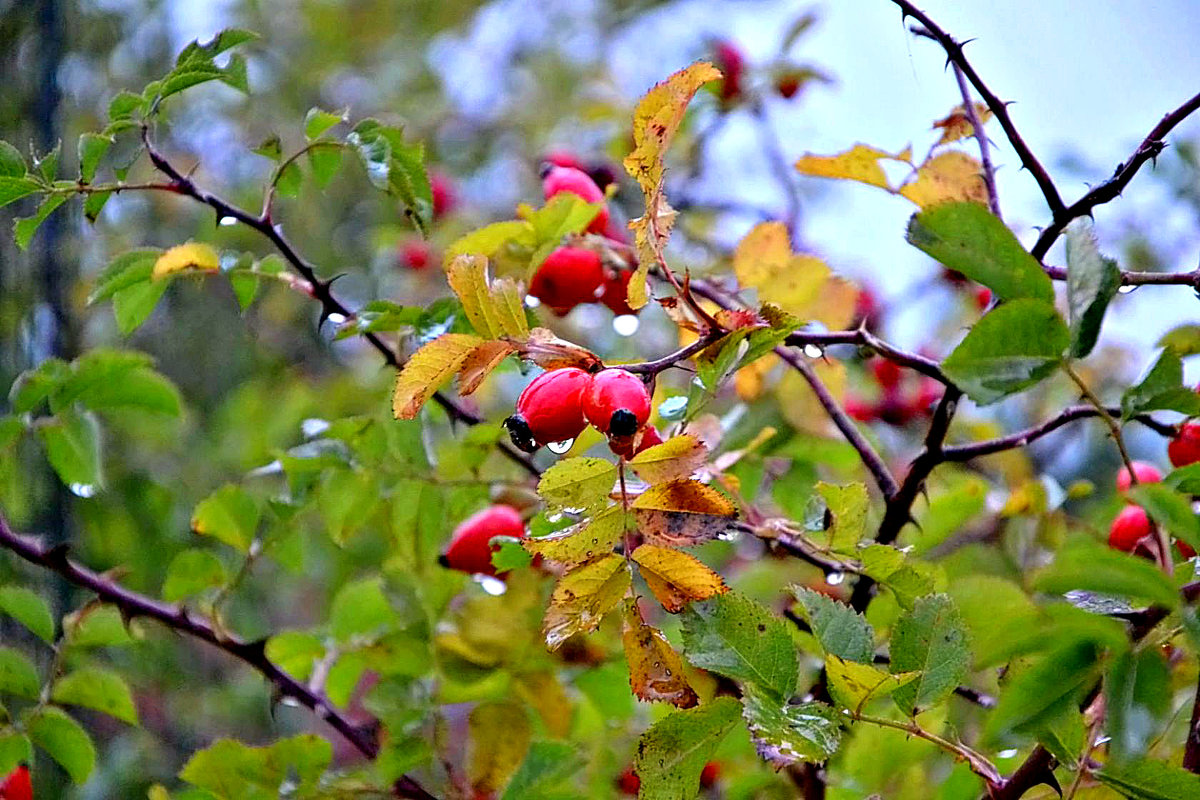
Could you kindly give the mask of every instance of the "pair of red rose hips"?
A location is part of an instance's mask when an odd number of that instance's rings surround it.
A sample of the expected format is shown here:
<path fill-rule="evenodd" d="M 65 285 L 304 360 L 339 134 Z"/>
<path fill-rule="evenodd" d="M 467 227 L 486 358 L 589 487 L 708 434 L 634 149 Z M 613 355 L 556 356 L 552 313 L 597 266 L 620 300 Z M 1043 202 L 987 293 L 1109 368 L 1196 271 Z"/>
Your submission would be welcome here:
<path fill-rule="evenodd" d="M 1152 521 L 1143 507 L 1130 503 L 1124 507 L 1111 523 L 1108 541 L 1109 547 L 1126 552 L 1136 552 L 1150 555 L 1150 551 L 1145 547 L 1144 542 L 1152 532 Z M 1139 484 L 1156 483 L 1162 481 L 1162 474 L 1154 465 L 1140 461 L 1133 461 L 1132 466 L 1133 475 Z M 1133 485 L 1129 468 L 1123 466 L 1117 474 L 1116 487 L 1120 493 L 1127 492 Z M 1185 558 L 1192 558 L 1196 553 L 1187 543 L 1176 540 L 1175 545 L 1178 552 Z"/>
<path fill-rule="evenodd" d="M 590 424 L 611 439 L 620 443 L 631 442 L 645 426 L 650 414 L 651 399 L 646 385 L 637 375 L 618 368 L 603 369 L 594 375 L 576 367 L 566 367 L 546 372 L 534 379 L 519 397 L 515 413 L 504 422 L 515 446 L 526 452 L 533 452 L 543 445 L 573 440 Z M 647 428 L 641 437 L 644 441 L 651 435 L 652 428 Z"/>

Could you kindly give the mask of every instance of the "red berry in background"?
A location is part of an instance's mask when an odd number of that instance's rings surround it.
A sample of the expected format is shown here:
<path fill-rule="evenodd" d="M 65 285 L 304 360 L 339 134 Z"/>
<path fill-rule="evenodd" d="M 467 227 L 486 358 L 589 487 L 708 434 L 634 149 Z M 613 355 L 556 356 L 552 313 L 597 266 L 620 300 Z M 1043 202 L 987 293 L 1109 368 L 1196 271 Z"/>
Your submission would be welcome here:
<path fill-rule="evenodd" d="M 581 303 L 595 302 L 598 291 L 605 283 L 605 272 L 598 254 L 590 250 L 573 247 L 560 247 L 547 256 L 534 275 L 530 285 L 529 294 L 538 299 L 559 316 L 564 315 Z"/>
<path fill-rule="evenodd" d="M 1174 544 L 1177 551 L 1184 559 L 1190 559 L 1195 557 L 1196 551 L 1187 543 L 1181 540 L 1176 540 Z"/>
<path fill-rule="evenodd" d="M 1118 514 L 1111 524 L 1108 540 L 1109 547 L 1126 552 L 1132 552 L 1141 540 L 1151 532 L 1151 525 L 1149 517 L 1142 507 L 1134 505 L 1128 505 Z"/>
<path fill-rule="evenodd" d="M 1168 456 L 1172 464 L 1176 467 L 1181 467 L 1200 462 L 1200 423 L 1189 422 L 1183 425 L 1176 437 L 1168 445 Z"/>
<path fill-rule="evenodd" d="M 931 415 L 936 403 L 940 401 L 944 391 L 943 385 L 936 380 L 925 375 L 920 381 L 912 403 L 914 413 L 918 415 L 924 414 Z"/>
<path fill-rule="evenodd" d="M 877 383 L 885 389 L 895 388 L 900 382 L 903 376 L 903 372 L 901 366 L 891 361 L 881 358 L 871 360 L 871 370 Z"/>
<path fill-rule="evenodd" d="M 985 311 L 990 304 L 992 299 L 992 291 L 986 287 L 978 287 L 975 292 L 975 301 L 977 306 L 980 311 Z"/>
<path fill-rule="evenodd" d="M 445 174 L 434 172 L 429 175 L 432 195 L 433 215 L 435 219 L 442 217 L 452 212 L 458 203 L 452 182 Z"/>
<path fill-rule="evenodd" d="M 592 376 L 580 368 L 568 367 L 546 372 L 535 378 L 520 395 L 516 407 L 516 413 L 505 421 L 505 425 L 515 446 L 527 452 L 533 452 L 542 445 L 574 439 L 588 426 L 582 408 L 584 392 L 591 386 Z"/>
<path fill-rule="evenodd" d="M 615 454 L 624 458 L 629 459 L 649 448 L 662 443 L 662 439 L 656 428 L 648 425 L 641 430 L 639 439 L 638 434 L 626 437 L 618 436 L 610 437 L 608 441 L 610 450 Z"/>
<path fill-rule="evenodd" d="M 557 149 L 547 153 L 543 161 L 558 167 L 572 168 L 577 170 L 587 172 L 587 165 L 572 152 L 564 149 Z"/>
<path fill-rule="evenodd" d="M 700 788 L 709 788 L 713 786 L 719 778 L 720 774 L 720 768 L 718 762 L 712 761 L 706 763 L 701 772 L 700 777 Z"/>
<path fill-rule="evenodd" d="M 1156 483 L 1162 481 L 1162 474 L 1154 465 L 1141 461 L 1132 461 L 1133 473 L 1139 483 Z M 1132 484 L 1128 467 L 1122 467 L 1117 474 L 1116 485 L 1119 492 L 1124 492 L 1129 490 Z"/>
<path fill-rule="evenodd" d="M 628 305 L 628 286 L 633 273 L 626 270 L 619 270 L 610 274 L 604 283 L 600 301 L 617 316 L 636 314 L 637 312 Z"/>
<path fill-rule="evenodd" d="M 467 518 L 453 532 L 450 543 L 443 555 L 439 557 L 439 563 L 448 568 L 471 574 L 497 575 L 491 560 L 493 551 L 489 543 L 492 537 L 498 536 L 525 537 L 525 527 L 520 514 L 513 508 L 503 505 L 493 505 Z"/>
<path fill-rule="evenodd" d="M 636 796 L 640 789 L 640 779 L 634 771 L 632 767 L 627 767 L 620 775 L 617 780 L 617 786 L 620 792 L 627 795 Z"/>
<path fill-rule="evenodd" d="M 27 765 L 21 764 L 9 773 L 0 784 L 0 800 L 32 800 L 33 794 L 30 773 Z"/>
<path fill-rule="evenodd" d="M 603 434 L 615 436 L 631 436 L 646 423 L 650 414 L 651 400 L 645 383 L 637 375 L 618 368 L 609 368 L 596 373 L 592 378 L 591 384 L 583 395 L 583 410 L 587 420 Z"/>
<path fill-rule="evenodd" d="M 869 328 L 874 328 L 877 324 L 881 306 L 875 293 L 868 287 L 862 287 L 856 297 L 853 325 L 864 325 Z"/>
<path fill-rule="evenodd" d="M 418 239 L 413 239 L 401 244 L 398 249 L 399 264 L 411 270 L 416 271 L 424 270 L 432 260 L 430 247 L 425 241 Z"/>
<path fill-rule="evenodd" d="M 550 166 L 543 175 L 543 191 L 546 201 L 561 193 L 572 193 L 588 203 L 606 203 L 606 198 L 604 193 L 590 176 L 581 170 L 571 167 Z M 587 227 L 588 232 L 602 234 L 609 224 L 609 213 L 606 205 L 601 205 L 600 211 Z"/>
<path fill-rule="evenodd" d="M 863 422 L 869 422 L 875 419 L 877 415 L 877 409 L 875 405 L 866 401 L 860 397 L 849 395 L 845 398 L 844 405 L 845 411 L 854 419 Z"/>
<path fill-rule="evenodd" d="M 745 59 L 740 49 L 734 44 L 726 39 L 715 44 L 714 61 L 725 77 L 720 88 L 720 99 L 724 102 L 729 103 L 739 98 L 742 94 L 742 80 L 745 67 Z"/>
<path fill-rule="evenodd" d="M 792 99 L 798 93 L 800 86 L 800 79 L 796 74 L 790 73 L 786 73 L 777 77 L 775 83 L 775 89 L 779 96 L 785 99 Z"/>

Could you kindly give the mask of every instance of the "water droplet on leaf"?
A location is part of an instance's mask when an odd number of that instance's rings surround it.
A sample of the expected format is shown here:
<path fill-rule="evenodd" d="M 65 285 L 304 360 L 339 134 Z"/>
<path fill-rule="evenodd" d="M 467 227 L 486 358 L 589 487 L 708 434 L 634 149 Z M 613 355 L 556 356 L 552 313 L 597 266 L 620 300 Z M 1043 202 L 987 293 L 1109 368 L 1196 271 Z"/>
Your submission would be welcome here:
<path fill-rule="evenodd" d="M 474 576 L 475 579 L 486 593 L 493 596 L 499 596 L 504 595 L 507 589 L 507 583 L 492 576 L 479 574 Z"/>
<path fill-rule="evenodd" d="M 825 577 L 826 583 L 832 586 L 840 585 L 844 581 L 845 577 L 844 573 L 835 571 L 828 573 Z"/>
<path fill-rule="evenodd" d="M 549 451 L 558 455 L 564 454 L 570 450 L 576 440 L 572 439 L 556 442 L 548 443 L 546 446 Z"/>
<path fill-rule="evenodd" d="M 1121 294 L 1129 294 L 1136 290 L 1138 287 L 1135 285 L 1128 284 L 1130 285 L 1123 285 L 1119 287 L 1118 292 Z"/>
<path fill-rule="evenodd" d="M 69 485 L 70 491 L 77 496 L 83 498 L 90 498 L 94 496 L 96 492 L 96 485 L 80 483 L 73 483 Z"/>

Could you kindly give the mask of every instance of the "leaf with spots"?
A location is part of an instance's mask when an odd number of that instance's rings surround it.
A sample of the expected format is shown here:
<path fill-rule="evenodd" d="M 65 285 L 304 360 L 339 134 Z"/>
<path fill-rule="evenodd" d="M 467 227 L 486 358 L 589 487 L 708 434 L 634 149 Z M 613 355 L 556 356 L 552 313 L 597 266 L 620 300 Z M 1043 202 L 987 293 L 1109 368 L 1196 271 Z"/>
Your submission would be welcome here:
<path fill-rule="evenodd" d="M 727 530 L 731 521 L 736 517 L 736 508 L 723 494 L 695 480 L 682 479 L 652 486 L 633 502 L 633 511 L 640 531 L 649 543 L 675 547 L 696 545 L 711 540 Z"/>
<path fill-rule="evenodd" d="M 695 666 L 759 687 L 763 691 L 784 700 L 794 692 L 799 670 L 796 650 L 786 623 L 775 616 L 764 606 L 738 593 L 730 592 L 703 602 L 692 603 L 683 613 L 682 628 L 686 659 Z"/>
<path fill-rule="evenodd" d="M 627 515 L 621 506 L 613 505 L 586 521 L 544 537 L 522 540 L 522 546 L 530 553 L 569 566 L 573 566 L 610 552 L 622 539 L 626 531 Z"/>
<path fill-rule="evenodd" d="M 944 118 L 933 123 L 933 129 L 942 129 L 941 138 L 936 142 L 935 146 L 951 143 L 970 136 L 974 135 L 974 127 L 970 120 L 964 104 L 959 104 Z M 973 105 L 976 118 L 983 127 L 992 116 L 992 112 L 985 103 L 976 101 Z"/>
<path fill-rule="evenodd" d="M 681 658 L 670 645 L 661 631 L 645 623 L 635 601 L 631 599 L 625 602 L 622 633 L 622 640 L 629 671 L 630 686 L 635 696 L 647 702 L 666 702 L 681 708 L 689 708 L 698 704 L 699 698 L 686 679 Z"/>
<path fill-rule="evenodd" d="M 692 601 L 704 600 L 729 591 L 720 576 L 696 558 L 679 550 L 646 544 L 637 548 L 632 555 L 632 560 L 638 564 L 640 573 L 652 592 L 666 611 L 670 613 L 679 613 Z"/>
<path fill-rule="evenodd" d="M 576 567 L 560 578 L 554 589 L 543 622 L 543 634 L 549 649 L 555 650 L 573 635 L 595 630 L 605 615 L 618 604 L 630 588 L 631 578 L 625 559 L 616 554 L 610 554 Z"/>
<path fill-rule="evenodd" d="M 605 504 L 617 478 L 616 465 L 606 459 L 594 457 L 577 457 L 560 461 L 544 472 L 538 484 L 538 494 L 551 508 L 596 509 Z"/>
<path fill-rule="evenodd" d="M 916 672 L 907 672 L 890 674 L 878 669 L 872 665 L 845 660 L 829 653 L 825 660 L 826 676 L 831 697 L 840 705 L 856 713 L 860 712 L 865 704 L 873 700 L 885 697 L 916 679 L 920 673 Z"/>
<path fill-rule="evenodd" d="M 460 369 L 477 347 L 484 343 L 479 337 L 466 334 L 447 333 L 427 343 L 411 356 L 397 376 L 393 396 L 393 414 L 397 419 L 406 420 L 414 419 L 424 405 L 444 383 Z"/>
<path fill-rule="evenodd" d="M 840 486 L 819 482 L 816 486 L 817 491 L 825 501 L 832 518 L 832 523 L 826 533 L 826 546 L 835 553 L 854 554 L 864 532 L 869 501 L 866 486 L 860 483 L 852 483 L 845 486 Z"/>
<path fill-rule="evenodd" d="M 641 781 L 638 797 L 642 800 L 693 800 L 699 793 L 700 774 L 720 743 L 737 722 L 741 705 L 734 698 L 720 697 L 694 708 L 676 711 L 657 722 L 642 735 L 638 742 L 634 768 Z"/>
<path fill-rule="evenodd" d="M 966 676 L 971 660 L 967 629 L 957 608 L 949 596 L 938 594 L 916 599 L 912 610 L 899 618 L 893 629 L 891 645 L 891 670 L 895 673 L 919 671 L 919 678 L 897 689 L 892 697 L 900 709 L 911 715 L 928 708 L 950 695 Z"/>
<path fill-rule="evenodd" d="M 779 769 L 798 762 L 821 762 L 831 757 L 840 747 L 843 731 L 838 713 L 831 707 L 821 702 L 809 702 L 793 705 L 786 699 L 762 691 L 753 686 L 747 686 L 743 695 L 743 716 L 752 739 L 760 756 Z"/>
<path fill-rule="evenodd" d="M 948 151 L 932 157 L 919 167 L 915 178 L 898 189 L 898 193 L 923 209 L 940 204 L 958 201 L 985 204 L 989 201 L 980 163 L 969 155 L 956 151 Z"/>
<path fill-rule="evenodd" d="M 493 340 L 482 343 L 474 348 L 463 362 L 458 375 L 460 396 L 470 395 L 480 386 L 485 378 L 508 356 L 516 352 L 516 347 L 505 341 Z"/>
<path fill-rule="evenodd" d="M 874 654 L 874 630 L 864 617 L 848 606 L 811 589 L 794 586 L 791 589 L 797 601 L 800 614 L 808 624 L 826 654 L 861 663 L 872 663 Z"/>
<path fill-rule="evenodd" d="M 634 472 L 643 480 L 652 485 L 690 477 L 694 472 L 703 467 L 707 459 L 708 451 L 704 444 L 691 435 L 686 434 L 673 437 L 662 443 L 648 448 L 634 456 L 629 463 Z"/>

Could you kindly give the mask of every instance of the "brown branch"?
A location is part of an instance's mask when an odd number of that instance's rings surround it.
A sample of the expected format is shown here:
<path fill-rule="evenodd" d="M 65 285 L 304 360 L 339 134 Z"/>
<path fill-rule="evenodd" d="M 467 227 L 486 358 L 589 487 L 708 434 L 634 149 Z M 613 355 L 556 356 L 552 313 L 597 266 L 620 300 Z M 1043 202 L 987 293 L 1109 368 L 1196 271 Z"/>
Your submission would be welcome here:
<path fill-rule="evenodd" d="M 944 384 L 950 384 L 950 380 L 944 373 L 936 361 L 921 355 L 904 351 L 879 338 L 865 328 L 860 328 L 855 330 L 824 332 L 798 331 L 790 334 L 785 341 L 788 345 L 802 347 L 809 345 L 825 346 L 841 344 L 851 344 L 870 349 L 882 358 L 889 360 L 932 378 Z"/>
<path fill-rule="evenodd" d="M 1142 286 L 1147 285 L 1170 286 L 1178 285 L 1189 286 L 1200 292 L 1200 268 L 1183 272 L 1155 272 L 1121 271 L 1120 276 L 1120 284 L 1127 286 Z M 1067 277 L 1067 271 L 1065 267 L 1050 265 L 1043 265 L 1043 270 L 1053 280 L 1065 281 Z"/>
<path fill-rule="evenodd" d="M 1081 216 L 1090 215 L 1095 207 L 1109 202 L 1119 196 L 1139 170 L 1148 161 L 1154 160 L 1165 148 L 1164 137 L 1181 122 L 1200 108 L 1200 92 L 1174 110 L 1165 115 L 1149 133 L 1127 161 L 1117 166 L 1112 177 L 1092 189 L 1070 206 L 1054 213 L 1052 222 L 1043 230 L 1031 252 L 1039 260 L 1044 257 L 1069 222 Z M 1200 275 L 1193 277 L 1193 285 L 1200 285 Z"/>
<path fill-rule="evenodd" d="M 1038 160 L 1017 130 L 1007 110 L 1007 105 L 991 91 L 965 57 L 961 44 L 948 34 L 927 15 L 907 0 L 892 0 L 902 11 L 902 16 L 915 18 L 926 31 L 945 51 L 949 62 L 960 69 L 1000 124 L 1023 166 L 1030 171 L 1039 186 L 1054 219 L 1058 219 L 1065 211 L 1065 205 L 1049 174 Z"/>
<path fill-rule="evenodd" d="M 998 218 L 1002 218 L 995 178 L 995 171 L 990 155 L 990 144 L 982 123 L 976 111 L 971 93 L 962 69 L 958 64 L 954 64 L 954 72 L 963 102 L 964 114 L 971 125 L 980 151 L 983 178 L 988 197 L 990 210 Z"/>
<path fill-rule="evenodd" d="M 724 331 L 714 330 L 672 353 L 657 359 L 631 364 L 620 364 L 620 369 L 633 373 L 653 376 L 690 358 L 716 342 L 724 335 Z"/>
<path fill-rule="evenodd" d="M 11 529 L 4 517 L 0 514 L 0 546 L 30 563 L 54 572 L 70 583 L 94 592 L 101 600 L 116 606 L 126 620 L 141 617 L 157 620 L 173 630 L 204 641 L 246 663 L 270 682 L 279 696 L 292 698 L 329 724 L 366 758 L 373 759 L 378 755 L 379 745 L 375 725 L 358 725 L 343 715 L 324 694 L 314 691 L 282 670 L 265 656 L 265 640 L 247 641 L 229 633 L 205 616 L 196 614 L 181 605 L 165 603 L 130 590 L 68 558 L 66 546 L 48 547 L 29 537 L 18 534 Z M 420 800 L 435 799 L 414 780 L 405 776 L 396 781 L 394 789 L 398 797 Z"/>

